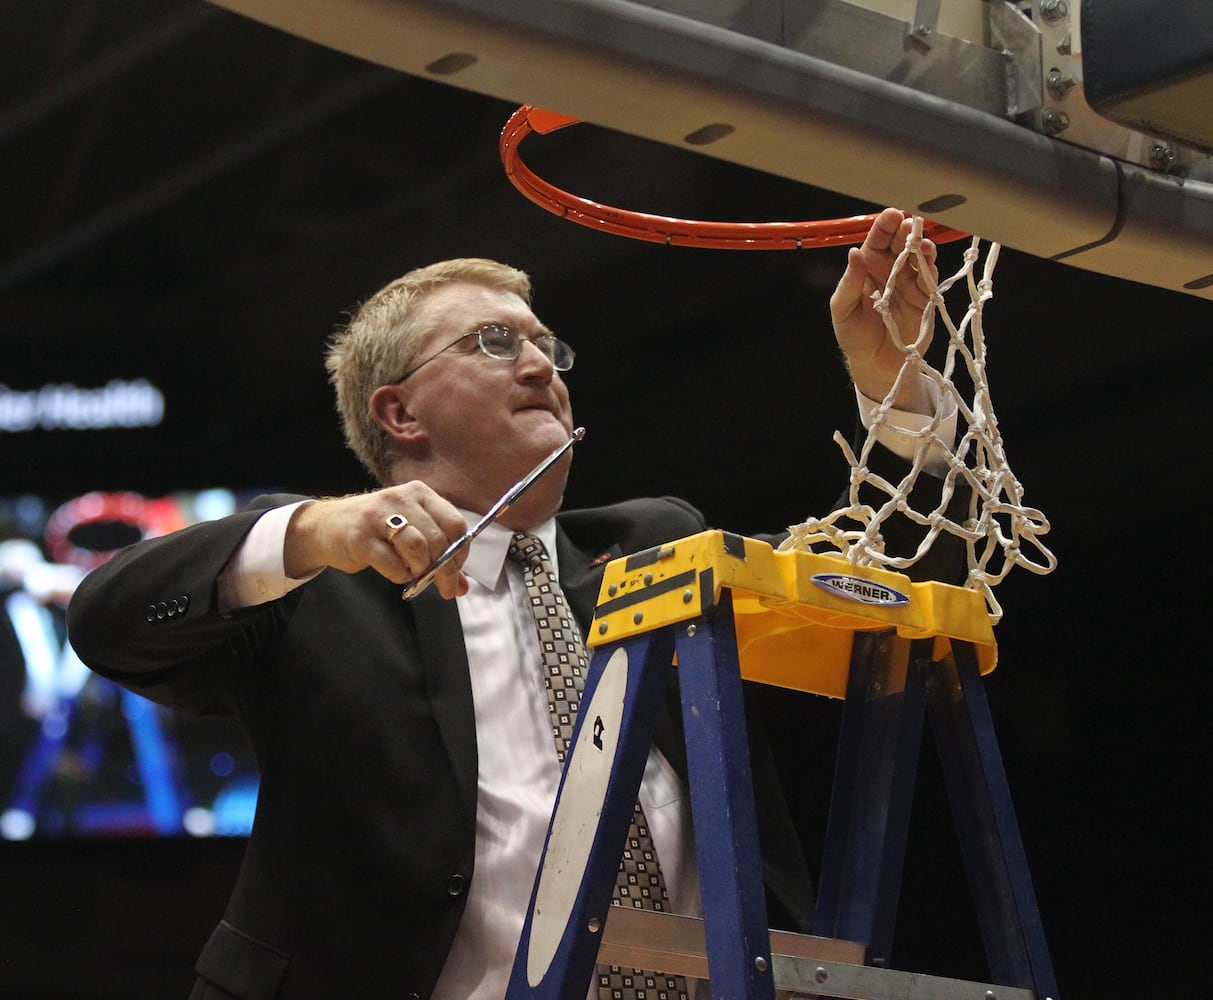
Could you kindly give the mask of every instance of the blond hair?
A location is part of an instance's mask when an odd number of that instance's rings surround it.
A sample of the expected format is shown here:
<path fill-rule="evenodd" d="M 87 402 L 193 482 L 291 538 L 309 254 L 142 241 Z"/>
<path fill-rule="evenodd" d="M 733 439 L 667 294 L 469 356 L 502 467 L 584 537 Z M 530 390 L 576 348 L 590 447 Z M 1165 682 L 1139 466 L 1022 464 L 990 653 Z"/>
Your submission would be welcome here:
<path fill-rule="evenodd" d="M 417 307 L 426 295 L 436 287 L 454 282 L 469 282 L 517 295 L 530 305 L 532 290 L 528 274 L 507 265 L 481 258 L 463 258 L 444 261 L 410 271 L 381 289 L 359 307 L 351 321 L 332 338 L 326 356 L 326 368 L 336 392 L 336 400 L 347 445 L 382 484 L 392 482 L 393 453 L 391 439 L 371 415 L 370 398 L 378 387 L 392 383 L 417 362 L 420 347 L 432 327 L 419 317 Z"/>

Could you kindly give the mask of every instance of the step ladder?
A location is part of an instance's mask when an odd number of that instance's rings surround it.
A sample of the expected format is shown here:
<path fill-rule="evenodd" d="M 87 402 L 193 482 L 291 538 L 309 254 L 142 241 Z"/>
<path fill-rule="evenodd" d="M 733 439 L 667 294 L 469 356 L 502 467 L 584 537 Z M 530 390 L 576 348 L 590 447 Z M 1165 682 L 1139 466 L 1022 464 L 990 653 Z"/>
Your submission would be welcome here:
<path fill-rule="evenodd" d="M 984 600 L 973 591 L 869 567 L 852 567 L 837 556 L 775 551 L 765 541 L 710 530 L 608 564 L 588 643 L 594 652 L 506 1000 L 565 1000 L 586 996 L 598 962 L 710 979 L 714 1000 L 773 1000 L 777 996 L 904 1000 L 1060 1000 L 981 678 L 996 664 L 996 649 Z M 812 936 L 768 930 L 742 697 L 742 679 L 845 699 Z M 928 714 L 939 745 L 947 789 L 978 916 L 992 983 L 980 983 L 895 970 L 889 961 L 922 728 Z M 639 788 L 669 665 L 677 659 L 691 803 L 704 914 L 701 920 L 610 906 L 615 876 Z"/>

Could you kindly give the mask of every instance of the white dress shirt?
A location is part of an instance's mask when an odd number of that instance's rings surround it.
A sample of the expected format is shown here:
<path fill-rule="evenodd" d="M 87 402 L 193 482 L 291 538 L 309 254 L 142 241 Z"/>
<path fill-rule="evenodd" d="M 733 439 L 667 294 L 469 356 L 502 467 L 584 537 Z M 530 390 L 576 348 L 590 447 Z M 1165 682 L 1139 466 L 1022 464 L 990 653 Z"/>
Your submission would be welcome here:
<path fill-rule="evenodd" d="M 457 599 L 471 675 L 479 756 L 477 808 L 476 865 L 462 922 L 433 996 L 434 1000 L 499 1000 L 503 996 L 527 909 L 560 778 L 535 627 L 520 569 L 506 557 L 512 531 L 494 523 L 475 541 L 462 570 L 469 579 L 469 593 Z M 698 879 L 684 786 L 665 758 L 654 748 L 650 754 L 640 796 L 666 879 L 674 912 L 699 914 Z M 554 520 L 532 532 L 542 540 L 558 574 Z"/>

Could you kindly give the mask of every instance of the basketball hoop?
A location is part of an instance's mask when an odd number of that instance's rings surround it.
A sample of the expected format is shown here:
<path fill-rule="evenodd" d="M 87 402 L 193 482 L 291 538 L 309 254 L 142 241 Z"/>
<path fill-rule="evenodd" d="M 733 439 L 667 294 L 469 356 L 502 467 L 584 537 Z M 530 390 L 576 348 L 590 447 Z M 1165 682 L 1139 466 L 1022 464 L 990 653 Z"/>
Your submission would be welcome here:
<path fill-rule="evenodd" d="M 992 622 L 1003 614 L 992 590 L 1015 565 L 1043 575 L 1055 569 L 1056 559 L 1040 539 L 1050 528 L 1042 512 L 1023 503 L 1022 487 L 1008 465 L 987 384 L 983 309 L 992 294 L 993 274 L 1000 247 L 990 243 L 980 279 L 975 272 L 981 254 L 980 239 L 915 216 L 912 233 L 893 266 L 884 291 L 873 293 L 874 305 L 883 316 L 888 336 L 904 355 L 901 372 L 874 415 L 865 441 L 856 452 L 841 434 L 834 435 L 852 469 L 847 503 L 823 518 L 813 517 L 791 527 L 781 550 L 834 551 L 855 565 L 904 571 L 922 558 L 942 533 L 959 537 L 967 547 L 968 572 L 965 586 L 984 595 Z M 500 155 L 510 180 L 529 200 L 564 219 L 615 235 L 671 245 L 721 249 L 797 249 L 862 244 L 877 215 L 798 223 L 728 223 L 674 219 L 611 207 L 572 195 L 537 177 L 519 158 L 519 145 L 533 131 L 545 135 L 579 120 L 524 104 L 511 116 L 500 137 Z M 931 275 L 921 244 L 925 238 L 936 244 L 971 239 L 960 267 L 952 277 L 931 282 L 930 301 L 916 339 L 897 330 L 889 305 L 898 273 L 907 266 Z M 910 470 L 898 483 L 888 482 L 868 469 L 868 456 L 885 426 L 916 440 Z M 895 427 L 892 416 L 897 389 L 906 378 L 926 377 L 935 387 L 936 407 L 921 430 Z M 942 501 L 934 511 L 916 511 L 910 504 L 913 487 L 932 453 L 944 462 Z M 884 552 L 883 523 L 893 516 L 910 519 L 925 530 L 915 553 L 897 558 Z M 947 333 L 947 357 L 941 370 L 933 367 L 920 350 L 930 339 L 934 316 Z M 950 317 L 944 294 L 956 284 L 969 288 L 969 307 L 959 322 Z M 971 499 L 960 521 L 951 520 L 950 499 L 962 487 Z M 953 412 L 964 432 L 959 442 L 944 439 L 940 432 Z M 964 369 L 972 380 L 972 398 L 966 400 L 951 376 Z M 860 485 L 872 486 L 884 499 L 873 506 L 860 498 Z"/>
<path fill-rule="evenodd" d="M 576 196 L 541 179 L 519 159 L 520 143 L 533 131 L 545 135 L 581 120 L 524 104 L 510 118 L 503 129 L 499 145 L 500 156 L 511 183 L 532 202 L 550 212 L 575 223 L 615 235 L 676 246 L 740 250 L 772 250 L 803 249 L 862 244 L 876 216 L 870 215 L 806 222 L 735 223 L 676 219 L 617 208 Z M 966 234 L 939 224 L 925 223 L 924 236 L 939 244 L 966 238 Z"/>

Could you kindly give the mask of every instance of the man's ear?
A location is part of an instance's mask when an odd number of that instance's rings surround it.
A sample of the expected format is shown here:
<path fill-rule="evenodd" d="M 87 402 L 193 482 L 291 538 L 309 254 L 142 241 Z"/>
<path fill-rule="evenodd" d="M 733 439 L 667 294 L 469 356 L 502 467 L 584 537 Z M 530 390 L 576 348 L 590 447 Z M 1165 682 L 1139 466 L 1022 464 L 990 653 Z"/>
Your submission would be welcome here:
<path fill-rule="evenodd" d="M 415 448 L 426 439 L 426 431 L 408 409 L 407 396 L 402 387 L 394 385 L 384 385 L 375 390 L 370 400 L 370 411 L 373 419 L 395 440 L 404 447 Z"/>

